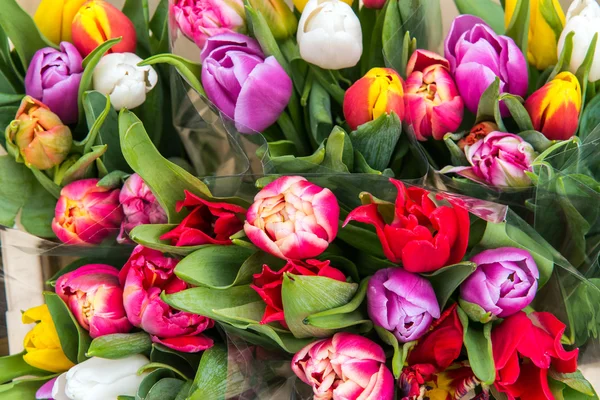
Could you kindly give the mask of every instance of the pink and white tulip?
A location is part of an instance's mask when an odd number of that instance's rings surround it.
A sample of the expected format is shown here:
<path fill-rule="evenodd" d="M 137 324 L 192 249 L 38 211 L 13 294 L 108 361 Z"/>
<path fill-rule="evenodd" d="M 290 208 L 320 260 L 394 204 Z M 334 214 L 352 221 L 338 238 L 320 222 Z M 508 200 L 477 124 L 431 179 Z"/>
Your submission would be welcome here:
<path fill-rule="evenodd" d="M 286 176 L 275 180 L 260 191 L 255 197 L 255 201 L 248 211 L 244 228 L 247 236 L 254 244 L 262 250 L 283 259 L 302 259 L 313 258 L 324 252 L 337 235 L 339 214 L 340 210 L 335 195 L 329 190 L 316 185 L 299 176 Z"/>
<path fill-rule="evenodd" d="M 127 318 L 123 305 L 123 291 L 119 283 L 119 271 L 112 266 L 101 264 L 90 264 L 81 267 L 60 277 L 56 284 L 56 292 L 67 305 L 81 326 L 90 332 L 90 336 L 94 338 L 115 333 L 128 333 L 132 327 Z"/>
<path fill-rule="evenodd" d="M 292 368 L 295 374 L 304 382 L 313 387 L 314 399 L 355 400 L 392 400 L 394 395 L 394 379 L 390 371 L 385 364 L 386 358 L 383 349 L 373 341 L 358 335 L 343 332 L 335 334 L 332 338 L 316 341 L 306 346 L 293 357 Z"/>

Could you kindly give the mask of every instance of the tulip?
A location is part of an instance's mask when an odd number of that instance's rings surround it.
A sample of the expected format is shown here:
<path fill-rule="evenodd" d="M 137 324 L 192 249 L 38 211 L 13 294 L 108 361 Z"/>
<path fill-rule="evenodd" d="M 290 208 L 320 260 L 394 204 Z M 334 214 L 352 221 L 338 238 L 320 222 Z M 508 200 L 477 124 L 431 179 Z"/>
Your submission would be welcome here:
<path fill-rule="evenodd" d="M 293 3 L 293 4 L 297 10 L 302 14 L 309 0 L 293 0 Z M 353 0 L 342 0 L 342 1 L 350 6 L 352 6 L 353 2 Z M 289 4 L 290 1 L 292 1 L 292 0 L 287 0 L 285 1 Z"/>
<path fill-rule="evenodd" d="M 557 44 L 560 34 L 556 34 L 555 28 L 559 28 L 561 30 L 565 23 L 565 16 L 560 4 L 559 0 L 530 0 L 529 3 L 530 8 L 527 56 L 529 63 L 534 66 L 539 70 L 543 70 L 556 64 L 558 60 L 558 55 L 556 49 Z M 506 0 L 505 5 L 505 27 L 508 28 L 513 17 L 518 1 L 516 0 Z M 559 20 L 550 22 L 554 23 L 559 22 L 561 27 L 555 27 L 546 19 L 548 15 L 554 15 Z"/>
<path fill-rule="evenodd" d="M 171 4 L 170 13 L 176 25 L 185 36 L 194 42 L 201 50 L 205 45 L 207 39 L 211 37 L 226 33 L 238 32 L 243 33 L 246 31 L 246 26 L 244 6 L 242 0 L 176 0 Z"/>
<path fill-rule="evenodd" d="M 189 215 L 173 230 L 161 236 L 160 240 L 170 240 L 173 246 L 193 246 L 209 244 L 222 245 L 228 245 L 232 244 L 230 237 L 243 229 L 243 222 L 246 211 L 243 207 L 226 203 L 215 203 L 209 202 L 185 190 L 185 200 L 178 202 L 176 210 L 180 212 L 184 207 L 191 211 Z"/>
<path fill-rule="evenodd" d="M 34 15 L 34 21 L 38 29 L 46 38 L 55 43 L 68 42 L 72 42 L 71 27 L 75 15 L 80 8 L 88 0 L 42 0 L 39 5 Z"/>
<path fill-rule="evenodd" d="M 419 339 L 427 332 L 434 318 L 440 318 L 440 309 L 431 283 L 421 276 L 407 272 L 401 268 L 394 267 L 378 271 L 369 281 L 367 293 L 367 304 L 369 317 L 376 325 L 392 332 L 399 342 L 404 343 Z"/>
<path fill-rule="evenodd" d="M 532 94 L 525 103 L 525 107 L 530 115 L 535 130 L 542 132 L 549 140 L 565 140 L 569 139 L 575 135 L 577 131 L 579 122 L 579 115 L 582 104 L 582 96 L 580 84 L 576 76 L 569 72 L 562 72 L 549 82 Z"/>
<path fill-rule="evenodd" d="M 436 205 L 429 196 L 431 192 L 415 187 L 406 188 L 403 183 L 394 179 L 389 179 L 398 191 L 395 204 L 372 201 L 372 203 L 361 206 L 352 211 L 345 220 L 344 226 L 351 221 L 355 221 L 373 225 L 382 245 L 385 256 L 394 263 L 401 263 L 407 272 L 420 273 L 431 272 L 446 266 L 460 262 L 466 253 L 469 236 L 470 222 L 468 212 L 454 200 L 448 199 L 448 205 Z M 380 213 L 380 208 L 386 212 Z M 427 257 L 422 256 L 427 253 Z"/>
<path fill-rule="evenodd" d="M 98 179 L 86 179 L 73 182 L 62 189 L 55 210 L 55 216 L 52 222 L 52 230 L 63 243 L 81 245 L 98 244 L 118 230 L 122 220 L 123 214 L 119 202 L 119 189 L 111 189 L 97 186 Z"/>
<path fill-rule="evenodd" d="M 446 173 L 452 172 L 477 182 L 498 187 L 525 187 L 530 185 L 531 181 L 525 172 L 532 172 L 531 164 L 538 155 L 530 144 L 517 135 L 503 132 L 492 132 L 471 146 L 467 145 L 464 149 L 466 157 L 472 167 L 459 167 L 444 169 Z"/>
<path fill-rule="evenodd" d="M 343 108 L 345 119 L 352 130 L 356 130 L 361 125 L 374 120 L 385 114 L 395 113 L 400 119 L 404 118 L 404 96 L 403 81 L 399 74 L 392 69 L 386 68 L 372 68 L 365 76 L 354 83 L 346 92 L 344 97 Z"/>
<path fill-rule="evenodd" d="M 311 276 L 319 276 L 345 282 L 346 278 L 342 272 L 330 265 L 330 261 L 313 260 L 304 261 L 294 260 L 289 260 L 284 268 L 277 271 L 271 270 L 268 265 L 264 265 L 261 273 L 253 275 L 253 284 L 249 286 L 254 289 L 260 296 L 266 304 L 266 308 L 260 324 L 268 324 L 274 322 L 278 322 L 283 326 L 287 328 L 284 313 L 281 290 L 282 292 L 283 277 L 286 272 L 294 275 Z"/>
<path fill-rule="evenodd" d="M 275 39 L 282 40 L 286 39 L 296 33 L 298 25 L 298 21 L 292 10 L 286 3 L 284 0 L 249 0 L 250 5 L 264 16 L 267 23 Z"/>
<path fill-rule="evenodd" d="M 459 94 L 453 79 L 450 74 L 448 61 L 435 53 L 425 50 L 416 50 L 410 58 L 407 68 L 406 92 L 404 96 L 408 121 L 412 126 L 418 140 L 425 141 L 432 136 L 436 140 L 442 140 L 446 133 L 456 131 L 462 122 L 464 107 L 463 101 Z"/>
<path fill-rule="evenodd" d="M 23 360 L 28 364 L 39 369 L 55 373 L 66 371 L 74 365 L 67 357 L 62 349 L 58 334 L 47 305 L 46 304 L 29 309 L 22 314 L 22 323 L 27 324 L 37 323 L 25 336 L 23 345 L 26 353 L 23 356 Z"/>
<path fill-rule="evenodd" d="M 338 228 L 339 208 L 336 197 L 329 189 L 325 189 L 311 183 L 301 176 L 284 176 L 267 185 L 255 196 L 254 201 L 247 214 L 244 229 L 247 236 L 260 249 L 277 257 L 285 259 L 301 259 L 314 258 L 326 250 L 328 246 L 336 237 Z"/>
<path fill-rule="evenodd" d="M 308 62 L 325 69 L 336 70 L 355 66 L 360 60 L 362 53 L 362 32 L 360 22 L 350 5 L 340 0 L 310 0 L 304 9 L 298 26 L 297 37 L 301 58 Z"/>
<path fill-rule="evenodd" d="M 127 319 L 123 305 L 123 291 L 120 286 L 118 277 L 119 271 L 112 266 L 100 264 L 90 264 L 81 267 L 60 277 L 56 284 L 56 292 L 67 305 L 77 320 L 80 326 L 89 331 L 92 338 L 115 333 L 128 333 L 132 327 Z"/>
<path fill-rule="evenodd" d="M 208 99 L 216 105 L 222 113 L 235 121 L 236 127 L 241 133 L 252 133 L 261 132 L 276 122 L 287 106 L 293 90 L 291 79 L 273 56 L 265 58 L 257 41 L 244 35 L 230 33 L 209 38 L 201 53 L 202 67 L 202 82 Z"/>
<path fill-rule="evenodd" d="M 110 53 L 135 52 L 136 48 L 136 32 L 133 22 L 118 9 L 107 2 L 102 0 L 90 0 L 81 7 L 75 16 L 72 22 L 72 33 L 73 43 L 77 48 L 82 56 L 86 56 L 107 40 L 122 37 L 121 41 L 113 46 L 108 52 Z"/>
<path fill-rule="evenodd" d="M 52 397 L 52 393 L 53 387 L 57 379 L 57 377 L 56 377 L 43 384 L 37 391 L 35 397 L 36 400 L 54 400 Z"/>
<path fill-rule="evenodd" d="M 524 97 L 528 88 L 528 76 L 527 63 L 523 54 L 511 38 L 497 34 L 479 18 L 471 15 L 459 15 L 453 22 L 445 42 L 445 56 L 448 61 L 460 94 L 466 106 L 472 112 L 476 114 L 480 99 L 485 90 L 499 77 L 500 83 L 500 91 Z M 502 103 L 501 108 L 502 116 L 509 116 L 508 110 Z"/>
<path fill-rule="evenodd" d="M 470 399 L 477 398 L 472 385 L 479 386 L 480 382 L 474 375 L 472 370 L 467 362 L 461 363 L 454 364 L 443 372 L 435 373 L 428 369 L 420 365 L 416 367 L 408 367 L 404 368 L 398 380 L 398 389 L 397 398 L 404 400 L 428 399 L 435 400 Z"/>
<path fill-rule="evenodd" d="M 76 123 L 78 119 L 78 91 L 83 71 L 82 64 L 82 59 L 76 48 L 68 42 L 61 42 L 59 51 L 49 47 L 38 50 L 31 61 L 25 79 L 26 94 L 46 104 L 66 124 Z"/>
<path fill-rule="evenodd" d="M 167 216 L 164 210 L 150 189 L 138 174 L 132 174 L 125 182 L 120 192 L 119 199 L 123 209 L 124 216 L 117 241 L 120 243 L 129 243 L 129 233 L 137 226 L 144 224 L 163 224 L 167 222 Z"/>
<path fill-rule="evenodd" d="M 563 30 L 558 43 L 558 54 L 562 54 L 565 43 L 566 37 L 570 32 L 574 32 L 572 53 L 570 61 L 569 69 L 572 73 L 576 73 L 579 68 L 583 63 L 595 34 L 599 35 L 588 79 L 591 83 L 600 80 L 600 7 L 595 0 L 574 0 L 571 4 L 567 12 L 566 19 L 566 24 Z"/>
<path fill-rule="evenodd" d="M 150 362 L 145 356 L 138 354 L 125 358 L 112 360 L 93 357 L 75 366 L 65 373 L 59 376 L 54 385 L 52 393 L 55 400 L 104 400 L 127 396 L 135 397 L 141 383 L 149 373 L 145 372 L 138 374 L 138 370 Z"/>
<path fill-rule="evenodd" d="M 500 130 L 499 129 L 498 125 L 492 122 L 485 121 L 475 125 L 470 131 L 468 135 L 459 140 L 458 145 L 460 149 L 464 151 L 465 147 L 474 145 L 477 142 L 482 139 L 490 133 Z"/>
<path fill-rule="evenodd" d="M 72 137 L 70 129 L 44 104 L 29 96 L 25 96 L 22 101 L 15 118 L 7 127 L 5 133 L 7 149 L 15 157 L 18 162 L 24 162 L 28 167 L 32 167 L 42 170 L 53 168 L 65 160 L 72 146 Z"/>
<path fill-rule="evenodd" d="M 150 66 L 140 66 L 136 65 L 143 60 L 133 53 L 128 53 L 124 52 L 105 55 L 100 61 L 93 71 L 93 88 L 106 96 L 110 96 L 110 100 L 115 110 L 119 110 L 123 108 L 132 109 L 141 105 L 146 101 L 146 94 L 154 88 L 158 81 L 158 76 L 155 70 Z"/>
<path fill-rule="evenodd" d="M 374 9 L 382 9 L 385 5 L 387 0 L 365 0 L 367 1 L 363 1 L 363 5 L 367 8 Z"/>
<path fill-rule="evenodd" d="M 386 360 L 385 353 L 379 345 L 364 337 L 349 333 L 343 332 L 335 334 L 332 338 L 320 340 L 312 343 L 300 350 L 292 359 L 292 368 L 295 374 L 304 382 L 313 387 L 314 399 L 357 400 L 392 400 L 394 395 L 394 378 L 385 364 Z"/>
<path fill-rule="evenodd" d="M 162 300 L 160 296 L 163 291 L 169 295 L 187 289 L 187 284 L 174 275 L 174 269 L 177 263 L 176 259 L 165 257 L 159 252 L 138 245 L 133 251 L 129 259 L 119 274 L 119 280 L 124 289 L 123 302 L 129 321 L 135 326 L 149 333 L 152 341 L 181 352 L 198 352 L 212 347 L 213 341 L 201 333 L 207 329 L 213 327 L 214 321 L 206 317 L 173 309 Z"/>

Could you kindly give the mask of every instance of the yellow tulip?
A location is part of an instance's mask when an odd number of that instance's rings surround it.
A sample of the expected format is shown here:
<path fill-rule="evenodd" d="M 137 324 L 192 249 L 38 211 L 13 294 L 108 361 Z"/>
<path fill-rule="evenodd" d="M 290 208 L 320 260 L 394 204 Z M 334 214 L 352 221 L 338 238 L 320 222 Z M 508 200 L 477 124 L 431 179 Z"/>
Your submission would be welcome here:
<path fill-rule="evenodd" d="M 26 363 L 36 368 L 47 371 L 56 373 L 65 371 L 76 365 L 67 358 L 62 349 L 57 331 L 46 304 L 32 308 L 23 313 L 22 318 L 22 323 L 27 324 L 36 323 L 36 326 L 25 336 L 24 343 L 24 347 L 27 353 L 22 357 Z"/>
<path fill-rule="evenodd" d="M 76 14 L 81 7 L 88 0 L 42 0 L 35 13 L 34 20 L 41 33 L 51 41 L 57 44 L 63 41 L 72 42 L 71 27 L 73 19 Z"/>
<path fill-rule="evenodd" d="M 294 5 L 296 9 L 297 9 L 302 13 L 305 7 L 309 0 L 293 0 Z M 351 6 L 352 6 L 353 2 L 353 0 L 340 0 L 347 4 Z"/>
<path fill-rule="evenodd" d="M 530 0 L 530 15 L 528 41 L 528 61 L 539 70 L 543 70 L 557 63 L 558 57 L 557 48 L 557 44 L 565 24 L 565 16 L 558 0 Z M 508 28 L 516 8 L 517 0 L 505 0 L 505 26 Z"/>

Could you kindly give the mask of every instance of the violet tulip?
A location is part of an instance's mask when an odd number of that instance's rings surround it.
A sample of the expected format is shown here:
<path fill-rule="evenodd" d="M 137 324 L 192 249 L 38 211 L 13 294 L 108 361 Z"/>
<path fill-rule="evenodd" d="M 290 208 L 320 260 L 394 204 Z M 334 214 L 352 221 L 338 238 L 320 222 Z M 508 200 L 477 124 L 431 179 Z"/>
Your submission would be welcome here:
<path fill-rule="evenodd" d="M 53 388 L 55 383 L 57 379 L 57 377 L 56 377 L 52 379 L 43 384 L 36 392 L 35 397 L 36 400 L 53 400 L 52 393 Z"/>
<path fill-rule="evenodd" d="M 407 67 L 407 73 L 406 88 L 404 96 L 406 117 L 411 125 L 416 137 L 420 141 L 425 141 L 430 137 L 441 141 L 446 133 L 456 131 L 462 122 L 464 107 L 463 100 L 459 94 L 455 83 L 449 71 L 450 66 L 447 60 L 433 52 L 419 49 L 412 54 Z"/>
<path fill-rule="evenodd" d="M 476 271 L 465 280 L 460 288 L 461 301 L 465 301 L 479 306 L 486 312 L 501 318 L 509 317 L 528 306 L 534 298 L 538 287 L 539 270 L 531 254 L 525 250 L 507 247 L 483 251 L 470 260 L 478 265 Z"/>
<path fill-rule="evenodd" d="M 174 274 L 174 269 L 178 261 L 173 258 L 166 257 L 161 252 L 140 246 L 136 246 L 129 259 L 119 274 L 120 282 L 124 289 L 123 298 L 125 310 L 129 321 L 135 326 L 149 333 L 152 341 L 181 352 L 198 352 L 212 347 L 213 341 L 201 333 L 214 325 L 214 321 L 206 317 L 173 309 L 162 300 L 160 296 L 163 291 L 169 295 L 187 289 L 188 285 Z"/>
<path fill-rule="evenodd" d="M 34 55 L 27 70 L 25 81 L 26 94 L 40 101 L 46 105 L 66 124 L 72 124 L 78 122 L 78 91 L 83 72 L 82 63 L 82 58 L 75 46 L 68 42 L 61 42 L 60 51 L 50 47 L 40 49 Z"/>
<path fill-rule="evenodd" d="M 324 252 L 337 235 L 339 214 L 340 210 L 335 195 L 329 190 L 320 187 L 299 176 L 284 176 L 264 187 L 255 197 L 253 205 L 249 208 L 244 229 L 249 239 L 262 250 L 282 259 L 302 259 L 313 258 Z"/>
<path fill-rule="evenodd" d="M 56 292 L 67 305 L 77 320 L 80 326 L 89 331 L 92 338 L 117 333 L 128 333 L 132 327 L 127 318 L 123 305 L 123 291 L 119 283 L 119 271 L 112 266 L 100 264 L 90 264 L 81 267 L 60 277 L 56 283 Z"/>
<path fill-rule="evenodd" d="M 355 334 L 342 332 L 335 334 L 332 338 L 320 340 L 312 343 L 300 350 L 292 359 L 292 368 L 295 374 L 304 382 L 313 387 L 314 399 L 355 400 L 392 400 L 394 395 L 394 379 L 390 371 L 386 366 L 386 357 L 382 348 L 373 341 Z"/>
<path fill-rule="evenodd" d="M 209 38 L 201 53 L 202 69 L 202 82 L 208 98 L 228 117 L 235 121 L 236 127 L 241 133 L 252 133 L 261 132 L 276 122 L 286 107 L 292 94 L 292 81 L 285 71 L 273 56 L 265 57 L 257 41 L 242 34 L 228 33 Z"/>
<path fill-rule="evenodd" d="M 86 179 L 73 182 L 62 188 L 55 210 L 55 216 L 52 222 L 52 228 L 54 232 L 61 241 L 68 244 L 81 245 L 98 244 L 111 235 L 117 233 L 123 217 L 123 213 L 119 203 L 119 189 L 111 189 L 98 186 L 99 179 Z"/>
<path fill-rule="evenodd" d="M 370 280 L 367 291 L 367 303 L 369 316 L 376 326 L 380 326 L 393 333 L 400 343 L 404 343 L 419 339 L 426 333 L 434 319 L 440 318 L 440 310 L 434 290 L 430 282 L 419 275 L 408 272 L 401 268 L 395 267 L 378 271 Z"/>
<path fill-rule="evenodd" d="M 167 222 L 167 216 L 164 210 L 150 189 L 138 174 L 132 174 L 125 182 L 121 190 L 119 197 L 119 201 L 122 205 L 124 217 L 121 226 L 119 235 L 117 239 L 118 243 L 125 243 L 129 242 L 129 234 L 133 228 L 139 225 L 146 224 L 163 224 Z"/>
<path fill-rule="evenodd" d="M 523 54 L 512 39 L 506 36 L 498 35 L 480 18 L 470 15 L 459 15 L 453 22 L 445 42 L 445 56 L 450 64 L 450 70 L 454 76 L 459 92 L 469 110 L 473 113 L 477 112 L 480 99 L 485 90 L 498 78 L 500 79 L 500 91 L 524 97 L 528 88 L 528 72 L 527 63 Z M 501 105 L 502 115 L 508 115 L 508 111 L 505 106 Z"/>

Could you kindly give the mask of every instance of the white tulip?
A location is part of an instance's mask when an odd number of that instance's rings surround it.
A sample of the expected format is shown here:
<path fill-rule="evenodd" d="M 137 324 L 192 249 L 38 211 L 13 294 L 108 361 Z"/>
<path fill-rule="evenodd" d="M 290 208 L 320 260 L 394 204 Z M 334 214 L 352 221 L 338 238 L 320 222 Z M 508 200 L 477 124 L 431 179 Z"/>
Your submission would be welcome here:
<path fill-rule="evenodd" d="M 143 379 L 147 374 L 138 375 L 137 371 L 143 366 L 150 362 L 144 355 L 135 355 L 124 359 L 111 360 L 93 357 L 73 367 L 65 373 L 59 376 L 54 384 L 52 395 L 55 400 L 115 400 L 119 395 L 135 396 Z"/>
<path fill-rule="evenodd" d="M 157 82 L 158 78 L 156 71 L 150 66 L 137 66 L 137 64 L 143 60 L 135 54 L 131 53 L 112 53 L 102 57 L 100 61 L 93 72 L 93 85 L 94 89 L 110 97 L 110 100 L 113 106 L 117 111 L 123 108 L 132 109 L 144 103 L 146 99 L 146 94 L 153 89 Z"/>
<path fill-rule="evenodd" d="M 297 36 L 301 57 L 306 61 L 325 69 L 336 70 L 355 66 L 360 60 L 362 53 L 362 34 L 360 21 L 350 6 L 339 0 L 310 0 L 304 9 L 298 27 Z"/>
<path fill-rule="evenodd" d="M 584 60 L 595 34 L 599 34 L 594 57 L 589 76 L 589 81 L 594 82 L 600 79 L 600 7 L 595 0 L 575 0 L 570 6 L 566 15 L 566 23 L 558 43 L 558 54 L 560 55 L 563 49 L 566 36 L 572 31 L 576 32 L 573 38 L 573 51 L 569 68 L 572 73 L 576 73 L 577 69 L 580 67 Z"/>

